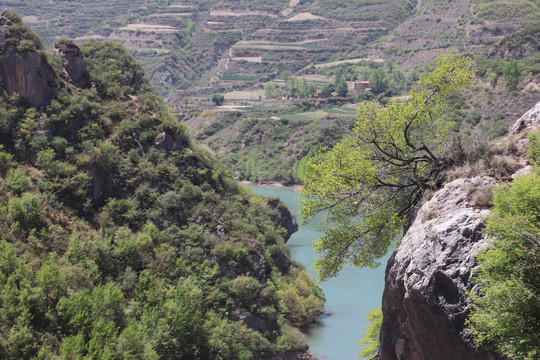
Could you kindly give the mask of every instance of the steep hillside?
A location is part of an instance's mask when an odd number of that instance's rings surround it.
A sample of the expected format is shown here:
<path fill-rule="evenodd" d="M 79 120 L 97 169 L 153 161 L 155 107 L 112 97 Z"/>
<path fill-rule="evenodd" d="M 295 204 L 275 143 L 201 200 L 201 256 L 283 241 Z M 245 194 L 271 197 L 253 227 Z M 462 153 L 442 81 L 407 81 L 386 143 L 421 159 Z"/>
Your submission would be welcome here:
<path fill-rule="evenodd" d="M 12 11 L 0 16 L 1 66 L 36 67 L 35 74 L 47 74 L 48 81 L 42 81 L 31 72 L 18 74 L 12 83 L 11 74 L 1 73 L 0 102 L 0 321 L 0 359 L 67 358 L 126 359 L 266 359 L 307 350 L 300 329 L 312 323 L 322 311 L 323 299 L 320 288 L 290 257 L 285 242 L 297 226 L 292 216 L 278 201 L 258 198 L 235 182 L 215 159 L 196 145 L 149 83 L 142 69 L 123 47 L 109 42 L 88 42 L 81 48 L 65 38 L 55 44 L 55 56 L 39 51 L 39 40 Z M 19 82 L 34 88 L 32 93 L 19 93 Z"/>

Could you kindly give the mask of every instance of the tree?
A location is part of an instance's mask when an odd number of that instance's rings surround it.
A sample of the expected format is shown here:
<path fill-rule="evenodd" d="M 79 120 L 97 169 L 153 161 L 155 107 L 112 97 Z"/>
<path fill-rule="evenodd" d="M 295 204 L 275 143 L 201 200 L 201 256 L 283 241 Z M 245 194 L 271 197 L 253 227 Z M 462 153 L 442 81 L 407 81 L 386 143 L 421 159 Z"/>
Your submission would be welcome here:
<path fill-rule="evenodd" d="M 285 91 L 278 87 L 273 83 L 269 82 L 264 85 L 265 97 L 268 98 L 279 98 L 285 95 Z"/>
<path fill-rule="evenodd" d="M 471 280 L 480 286 L 480 291 L 469 294 L 472 301 L 470 316 L 468 320 L 469 329 L 478 345 L 483 344 L 513 359 L 538 359 L 540 355 L 540 273 L 540 174 L 531 173 L 515 179 L 511 185 L 501 188 L 496 192 L 491 217 L 486 223 L 486 230 L 492 246 L 478 256 L 478 267 Z"/>
<path fill-rule="evenodd" d="M 379 346 L 379 338 L 380 328 L 382 324 L 383 317 L 381 308 L 377 308 L 370 311 L 367 315 L 368 324 L 362 334 L 362 338 L 359 342 L 359 346 L 361 346 L 362 350 L 359 356 L 363 358 L 371 358 L 377 355 L 377 351 Z"/>
<path fill-rule="evenodd" d="M 335 76 L 333 84 L 334 84 L 335 91 L 337 92 L 339 96 L 343 97 L 347 95 L 348 89 L 347 83 L 340 72 L 338 72 Z"/>
<path fill-rule="evenodd" d="M 388 82 L 386 78 L 386 75 L 384 70 L 379 68 L 380 69 L 374 69 L 369 79 L 369 82 L 371 90 L 374 94 L 379 94 L 387 90 L 388 86 Z"/>
<path fill-rule="evenodd" d="M 223 105 L 224 101 L 225 100 L 224 95 L 215 93 L 217 94 L 215 94 L 212 95 L 211 100 L 216 106 L 220 106 Z"/>
<path fill-rule="evenodd" d="M 507 87 L 511 90 L 515 90 L 519 81 L 520 76 L 520 72 L 518 66 L 517 60 L 513 59 L 510 59 L 504 66 L 503 70 L 503 74 Z"/>
<path fill-rule="evenodd" d="M 310 160 L 304 182 L 302 212 L 307 222 L 319 213 L 325 213 L 325 218 L 321 225 L 324 235 L 315 242 L 314 246 L 320 256 L 315 263 L 319 278 L 323 280 L 336 275 L 347 261 L 356 266 L 374 267 L 378 265 L 376 260 L 384 255 L 427 189 L 434 189 L 442 183 L 444 171 L 457 162 L 456 147 L 452 146 L 449 134 L 452 124 L 444 119 L 444 98 L 450 91 L 471 83 L 474 77 L 470 59 L 441 54 L 428 75 L 421 79 L 411 93 L 409 102 L 403 103 L 393 101 L 384 106 L 370 103 L 360 108 L 355 126 L 350 134 L 331 150 L 322 150 Z"/>

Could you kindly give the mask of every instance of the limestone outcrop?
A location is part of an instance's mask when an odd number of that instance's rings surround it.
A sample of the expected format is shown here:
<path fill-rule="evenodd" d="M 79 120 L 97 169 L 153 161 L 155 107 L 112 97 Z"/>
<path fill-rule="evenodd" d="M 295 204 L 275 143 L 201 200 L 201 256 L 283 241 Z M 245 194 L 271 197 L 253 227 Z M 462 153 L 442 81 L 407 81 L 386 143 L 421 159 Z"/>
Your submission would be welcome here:
<path fill-rule="evenodd" d="M 446 185 L 421 207 L 416 218 L 387 264 L 386 281 L 382 304 L 383 320 L 381 328 L 379 358 L 384 359 L 415 360 L 496 359 L 495 355 L 474 347 L 464 329 L 468 306 L 466 291 L 471 288 L 469 278 L 479 249 L 486 245 L 481 231 L 489 210 L 471 207 L 471 194 L 478 190 L 495 186 L 497 182 L 494 178 L 483 176 L 468 179 L 460 178 Z"/>
<path fill-rule="evenodd" d="M 0 49 L 4 49 L 0 54 L 0 76 L 1 82 L 0 86 L 11 95 L 17 93 L 27 101 L 30 106 L 39 107 L 51 99 L 55 94 L 58 89 L 56 76 L 52 68 L 47 61 L 46 57 L 39 52 L 34 50 L 19 51 L 15 45 L 10 45 L 10 41 L 17 38 L 17 34 L 12 33 L 9 28 L 11 21 L 2 15 L 0 18 Z"/>

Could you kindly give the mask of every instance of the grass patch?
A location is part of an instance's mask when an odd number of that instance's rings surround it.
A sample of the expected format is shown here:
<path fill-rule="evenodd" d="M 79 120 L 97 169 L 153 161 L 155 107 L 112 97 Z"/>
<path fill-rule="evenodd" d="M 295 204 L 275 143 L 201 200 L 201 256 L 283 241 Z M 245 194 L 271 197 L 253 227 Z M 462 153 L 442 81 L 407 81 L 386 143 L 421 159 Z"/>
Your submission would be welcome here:
<path fill-rule="evenodd" d="M 233 107 L 234 109 L 248 111 L 274 111 L 283 109 L 283 107 L 277 106 L 252 106 L 248 107 Z"/>
<path fill-rule="evenodd" d="M 287 114 L 279 116 L 280 119 L 285 119 L 293 121 L 303 120 L 305 121 L 316 120 L 324 118 L 327 114 L 323 111 L 319 111 L 315 112 L 307 112 L 299 114 Z"/>
<path fill-rule="evenodd" d="M 226 75 L 222 77 L 221 80 L 226 81 L 256 81 L 260 78 L 258 76 L 246 75 Z"/>

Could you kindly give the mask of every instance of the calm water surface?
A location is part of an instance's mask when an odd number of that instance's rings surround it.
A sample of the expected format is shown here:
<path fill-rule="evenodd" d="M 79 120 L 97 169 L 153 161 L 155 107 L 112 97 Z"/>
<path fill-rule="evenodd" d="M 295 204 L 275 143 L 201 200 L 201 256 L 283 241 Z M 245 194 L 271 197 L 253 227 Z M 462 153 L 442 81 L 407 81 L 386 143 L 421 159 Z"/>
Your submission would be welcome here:
<path fill-rule="evenodd" d="M 337 278 L 330 279 L 320 284 L 324 291 L 327 300 L 326 309 L 332 315 L 322 317 L 317 325 L 308 331 L 308 340 L 311 352 L 325 360 L 344 360 L 357 359 L 360 350 L 357 345 L 365 326 L 367 325 L 366 316 L 369 311 L 380 306 L 384 284 L 384 272 L 387 257 L 381 261 L 382 265 L 375 269 L 359 269 L 346 266 Z M 315 278 L 315 271 L 312 266 L 316 256 L 311 243 L 322 234 L 317 230 L 320 219 L 315 219 L 312 223 L 299 227 L 299 231 L 292 235 L 288 243 L 291 248 L 293 258 L 302 263 L 310 274 Z M 300 207 L 297 200 L 301 195 L 290 188 L 274 188 L 250 186 L 255 193 L 266 196 L 279 197 L 296 216 L 300 223 L 301 218 L 298 214 Z"/>

